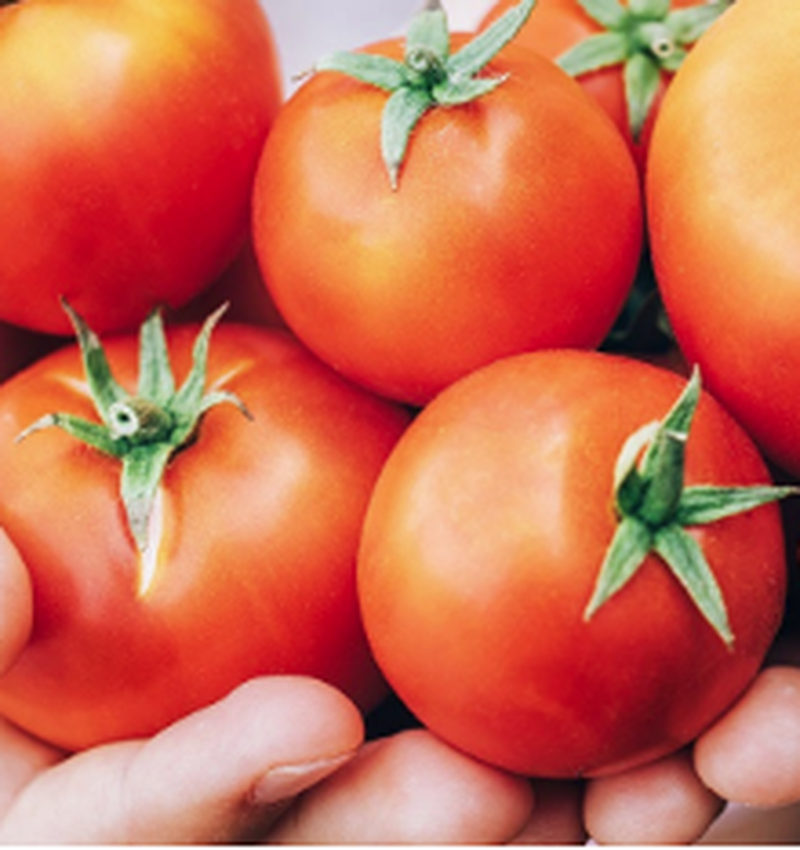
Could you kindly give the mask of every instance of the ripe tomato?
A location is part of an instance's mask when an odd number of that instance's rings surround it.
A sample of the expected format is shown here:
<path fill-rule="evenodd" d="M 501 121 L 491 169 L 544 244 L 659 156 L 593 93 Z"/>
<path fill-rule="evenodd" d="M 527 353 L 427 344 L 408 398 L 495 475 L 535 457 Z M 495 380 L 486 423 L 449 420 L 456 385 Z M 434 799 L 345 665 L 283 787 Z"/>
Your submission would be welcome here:
<path fill-rule="evenodd" d="M 266 143 L 256 180 L 254 203 L 254 243 L 267 286 L 289 327 L 317 354 L 353 380 L 390 397 L 421 405 L 456 378 L 498 357 L 522 350 L 562 345 L 594 347 L 602 341 L 624 303 L 640 258 L 642 233 L 640 190 L 634 165 L 618 133 L 573 80 L 550 63 L 512 45 L 482 70 L 477 84 L 508 75 L 499 86 L 466 104 L 430 108 L 414 126 L 394 191 L 381 156 L 382 117 L 390 96 L 384 91 L 335 71 L 318 71 L 285 104 Z M 369 54 L 400 60 L 405 42 L 397 39 L 370 46 Z M 453 58 L 466 37 L 452 36 Z"/>
<path fill-rule="evenodd" d="M 400 440 L 381 473 L 367 512 L 359 557 L 358 584 L 365 627 L 376 658 L 394 690 L 418 719 L 452 744 L 490 762 L 524 774 L 557 777 L 604 774 L 657 758 L 690 742 L 740 694 L 757 671 L 781 621 L 786 585 L 785 552 L 779 508 L 772 504 L 682 531 L 681 536 L 699 544 L 725 602 L 732 636 L 726 645 L 660 557 L 645 549 L 637 573 L 588 619 L 587 607 L 609 546 L 621 528 L 613 498 L 617 459 L 626 440 L 645 424 L 663 418 L 685 382 L 672 372 L 635 360 L 607 354 L 563 350 L 519 355 L 483 368 L 444 391 L 419 415 Z M 697 485 L 759 485 L 770 480 L 765 465 L 749 438 L 710 396 L 702 394 L 685 451 L 685 483 L 680 510 Z"/>
<path fill-rule="evenodd" d="M 0 391 L 0 519 L 30 568 L 34 587 L 35 623 L 32 639 L 15 667 L 0 680 L 0 713 L 34 734 L 71 750 L 114 739 L 150 734 L 180 716 L 219 697 L 246 678 L 261 674 L 307 673 L 338 685 L 367 711 L 386 691 L 366 646 L 358 611 L 355 588 L 355 556 L 363 515 L 378 470 L 408 420 L 406 412 L 343 381 L 285 333 L 231 323 L 218 328 L 211 344 L 207 381 L 237 394 L 251 413 L 252 422 L 230 405 L 207 411 L 192 442 L 173 457 L 166 470 L 153 509 L 148 548 L 136 547 L 119 497 L 120 463 L 53 427 L 14 443 L 16 437 L 43 414 L 57 410 L 96 420 L 75 346 L 69 346 L 14 377 Z M 120 384 L 134 387 L 137 355 L 133 337 L 116 337 L 104 347 Z M 187 371 L 195 332 L 182 325 L 168 336 L 177 375 Z"/>
<path fill-rule="evenodd" d="M 624 59 L 576 75 L 577 80 L 608 114 L 627 140 L 638 166 L 643 174 L 651 134 L 664 92 L 674 73 L 673 62 L 680 61 L 687 46 L 656 24 L 662 24 L 672 12 L 679 9 L 701 9 L 710 20 L 714 3 L 703 0 L 659 0 L 631 3 L 621 0 L 619 5 L 628 12 L 633 5 L 639 9 L 641 16 L 633 27 L 626 21 L 621 30 L 630 40 Z M 610 6 L 613 17 L 615 3 L 594 4 L 575 0 L 537 0 L 537 4 L 528 22 L 521 30 L 517 43 L 530 48 L 554 61 L 560 60 L 569 52 L 593 37 L 613 31 L 613 27 L 605 26 L 586 10 L 594 5 L 608 13 Z M 638 53 L 643 54 L 652 66 L 643 72 L 657 75 L 653 77 L 652 103 L 646 104 L 644 122 L 637 134 L 633 133 L 626 89 L 626 62 Z M 515 0 L 497 0 L 480 24 L 480 29 L 488 26 L 514 4 Z M 727 0 L 717 0 L 716 5 L 720 11 L 727 6 Z M 665 35 L 669 36 L 669 43 L 660 41 Z M 648 7 L 659 7 L 653 12 L 648 13 Z M 642 93 L 640 85 L 635 92 L 639 97 Z M 696 40 L 692 31 L 691 41 Z M 648 40 L 648 26 L 651 33 Z"/>
<path fill-rule="evenodd" d="M 180 305 L 213 281 L 231 261 L 247 235 L 252 180 L 263 141 L 281 101 L 281 83 L 271 30 L 257 0 L 170 0 L 169 4 L 134 0 L 23 0 L 0 4 L 0 76 L 9 83 L 0 89 L 0 124 L 4 129 L 0 157 L 0 319 L 57 334 L 69 331 L 58 297 L 65 296 L 98 332 L 135 327 L 155 305 Z"/>
<path fill-rule="evenodd" d="M 800 119 L 800 58 L 791 46 L 800 36 L 800 5 L 787 0 L 736 4 L 703 40 L 675 77 L 653 137 L 648 188 L 652 253 L 658 284 L 674 331 L 687 360 L 701 365 L 706 384 L 760 444 L 763 451 L 778 465 L 794 475 L 800 475 L 800 350 L 796 342 L 800 315 L 800 254 L 798 236 L 800 229 L 800 174 L 795 166 L 800 160 L 794 133 Z"/>

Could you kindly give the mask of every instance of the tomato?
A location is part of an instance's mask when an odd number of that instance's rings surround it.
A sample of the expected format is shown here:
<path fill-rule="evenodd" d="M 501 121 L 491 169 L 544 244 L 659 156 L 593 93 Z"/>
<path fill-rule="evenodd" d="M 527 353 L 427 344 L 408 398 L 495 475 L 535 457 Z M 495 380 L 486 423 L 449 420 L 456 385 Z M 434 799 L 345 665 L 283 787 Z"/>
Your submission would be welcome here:
<path fill-rule="evenodd" d="M 618 517 L 623 485 L 614 493 L 620 453 L 641 427 L 665 416 L 685 383 L 676 373 L 619 355 L 562 350 L 523 354 L 491 364 L 446 389 L 412 422 L 382 470 L 367 512 L 358 563 L 358 587 L 365 626 L 375 657 L 400 699 L 419 720 L 450 743 L 482 759 L 523 774 L 554 777 L 607 774 L 652 760 L 689 743 L 732 703 L 756 673 L 780 625 L 786 589 L 785 548 L 779 508 L 771 503 L 693 528 L 686 514 L 668 514 L 688 527 L 678 532 L 685 549 L 698 544 L 727 609 L 730 634 L 725 639 L 662 559 L 647 546 L 639 552 L 638 571 L 597 609 L 600 568 L 625 522 Z M 686 511 L 699 485 L 754 487 L 770 482 L 765 464 L 748 436 L 710 395 L 702 393 L 686 445 L 681 511 Z M 657 541 L 672 520 L 644 527 Z M 672 445 L 683 451 L 682 433 Z"/>
<path fill-rule="evenodd" d="M 517 43 L 532 49 L 554 61 L 562 60 L 565 55 L 593 37 L 615 31 L 614 27 L 605 25 L 588 12 L 594 4 L 606 11 L 616 6 L 628 11 L 635 6 L 641 15 L 632 27 L 626 21 L 622 32 L 631 40 L 625 55 L 591 70 L 574 74 L 585 90 L 596 100 L 612 119 L 627 141 L 642 173 L 646 161 L 650 138 L 663 95 L 674 73 L 674 63 L 681 61 L 687 43 L 659 26 L 677 9 L 702 9 L 703 18 L 712 19 L 714 5 L 721 11 L 727 7 L 727 0 L 714 3 L 701 0 L 647 0 L 631 3 L 627 1 L 593 4 L 580 0 L 538 0 L 530 19 L 520 32 Z M 644 113 L 641 126 L 635 133 L 632 124 L 641 118 L 632 118 L 629 103 L 642 93 L 626 94 L 625 68 L 631 57 L 638 55 L 650 65 L 644 73 L 654 74 L 652 82 L 653 88 L 646 97 L 653 99 L 638 106 Z M 514 0 L 497 0 L 480 24 L 481 29 L 487 27 L 514 4 Z M 695 42 L 694 30 L 689 40 Z M 648 39 L 648 26 L 652 32 Z"/>
<path fill-rule="evenodd" d="M 632 160 L 618 133 L 571 79 L 547 61 L 510 45 L 476 77 L 476 86 L 500 84 L 466 104 L 432 107 L 416 123 L 398 174 L 386 165 L 380 143 L 385 106 L 396 96 L 338 71 L 320 70 L 286 102 L 266 143 L 256 179 L 254 202 L 254 243 L 267 287 L 289 327 L 316 354 L 355 381 L 375 391 L 412 404 L 423 404 L 455 379 L 499 357 L 527 349 L 556 346 L 595 347 L 604 338 L 625 301 L 641 254 L 642 226 L 640 189 Z M 369 57 L 400 60 L 405 41 L 396 39 L 369 46 Z M 452 59 L 467 37 L 452 36 Z"/>
<path fill-rule="evenodd" d="M 65 296 L 99 332 L 136 327 L 154 306 L 183 304 L 221 273 L 242 245 L 248 229 L 251 185 L 264 138 L 281 103 L 281 81 L 271 29 L 257 0 L 172 0 L 168 4 L 136 0 L 22 0 L 0 3 L 0 76 L 9 83 L 0 90 L 0 125 L 4 126 L 0 165 L 0 243 L 0 319 L 42 331 L 65 334 L 69 329 L 58 300 Z"/>
<path fill-rule="evenodd" d="M 408 421 L 406 411 L 356 388 L 325 367 L 285 333 L 230 323 L 219 326 L 211 343 L 207 380 L 211 389 L 235 393 L 250 413 L 250 420 L 232 405 L 208 409 L 186 445 L 171 458 L 153 501 L 146 546 L 138 545 L 120 498 L 120 462 L 54 427 L 41 430 L 15 444 L 16 437 L 44 414 L 58 411 L 97 421 L 75 345 L 68 347 L 15 376 L 0 389 L 0 520 L 31 569 L 36 620 L 31 641 L 13 669 L 0 680 L 0 713 L 35 735 L 72 750 L 115 739 L 149 735 L 184 714 L 218 698 L 245 679 L 261 674 L 305 674 L 320 677 L 347 692 L 366 712 L 382 698 L 386 689 L 368 651 L 359 617 L 355 588 L 355 556 L 363 515 L 375 479 L 386 456 Z M 110 339 L 104 347 L 119 384 L 133 388 L 137 370 L 136 340 L 128 335 Z M 187 373 L 196 328 L 181 325 L 168 335 L 176 375 Z"/>
<path fill-rule="evenodd" d="M 267 291 L 257 261 L 251 239 L 248 238 L 244 246 L 232 263 L 207 289 L 174 314 L 173 320 L 180 322 L 198 322 L 208 315 L 219 305 L 224 303 L 228 305 L 226 316 L 229 320 L 275 328 L 280 327 L 285 328 L 285 324 Z"/>
<path fill-rule="evenodd" d="M 653 137 L 648 192 L 653 261 L 660 290 L 675 334 L 687 360 L 701 365 L 707 386 L 724 403 L 776 464 L 796 476 L 800 473 L 800 353 L 796 330 L 800 321 L 800 253 L 797 235 L 800 230 L 800 176 L 794 165 L 800 161 L 793 134 L 800 118 L 799 94 L 794 96 L 800 60 L 790 46 L 800 34 L 800 7 L 788 0 L 737 3 L 698 45 L 674 80 Z"/>

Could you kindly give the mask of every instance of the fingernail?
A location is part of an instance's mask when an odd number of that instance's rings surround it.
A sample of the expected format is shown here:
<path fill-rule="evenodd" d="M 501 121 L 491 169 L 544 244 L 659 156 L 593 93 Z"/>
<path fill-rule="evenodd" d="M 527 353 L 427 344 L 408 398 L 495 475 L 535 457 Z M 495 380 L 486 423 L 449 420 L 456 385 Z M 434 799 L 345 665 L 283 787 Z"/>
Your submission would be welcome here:
<path fill-rule="evenodd" d="M 339 755 L 307 762 L 283 764 L 272 767 L 257 781 L 252 790 L 252 797 L 255 805 L 265 805 L 294 796 L 311 787 L 337 770 L 353 758 L 355 751 L 349 751 Z"/>

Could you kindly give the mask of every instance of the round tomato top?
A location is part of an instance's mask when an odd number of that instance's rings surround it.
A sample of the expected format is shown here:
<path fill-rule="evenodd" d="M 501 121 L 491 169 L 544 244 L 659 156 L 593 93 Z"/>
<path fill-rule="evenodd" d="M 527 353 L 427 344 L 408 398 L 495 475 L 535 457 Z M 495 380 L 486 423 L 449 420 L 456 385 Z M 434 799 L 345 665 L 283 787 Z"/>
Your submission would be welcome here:
<path fill-rule="evenodd" d="M 0 5 L 0 75 L 7 83 L 0 91 L 0 125 L 4 126 L 0 160 L 0 243 L 0 318 L 42 331 L 64 333 L 69 329 L 58 300 L 65 296 L 99 332 L 135 327 L 154 306 L 182 304 L 214 280 L 234 257 L 247 233 L 252 181 L 261 146 L 281 101 L 280 75 L 271 30 L 258 0 L 170 0 L 169 4 L 135 0 L 64 2 L 28 1 Z"/>
<path fill-rule="evenodd" d="M 800 58 L 792 47 L 800 36 L 800 8 L 789 0 L 757 0 L 735 5 L 694 50 L 671 86 L 653 140 L 648 189 L 652 253 L 659 286 L 674 332 L 688 361 L 700 364 L 707 385 L 747 429 L 773 461 L 797 477 L 800 472 L 800 350 L 796 344 L 800 316 L 800 178 L 796 128 L 800 121 Z"/>
<path fill-rule="evenodd" d="M 120 496 L 120 462 L 53 426 L 14 442 L 27 427 L 54 410 L 96 421 L 77 350 L 72 346 L 43 360 L 8 381 L 0 391 L 0 520 L 31 570 L 36 619 L 32 638 L 16 666 L 0 680 L 0 713 L 36 735 L 71 750 L 118 738 L 149 735 L 173 720 L 220 697 L 245 679 L 262 674 L 306 674 L 321 678 L 344 690 L 366 711 L 385 693 L 365 642 L 356 601 L 355 557 L 364 511 L 379 468 L 407 422 L 407 412 L 346 383 L 283 333 L 226 323 L 215 331 L 210 348 L 207 380 L 212 392 L 234 392 L 251 416 L 226 403 L 206 411 L 192 440 L 170 459 L 154 501 L 147 547 L 137 547 Z M 118 382 L 133 391 L 136 385 L 137 349 L 134 338 L 116 337 L 104 346 Z M 187 374 L 197 329 L 182 327 L 168 334 L 176 375 Z"/>
<path fill-rule="evenodd" d="M 416 124 L 394 190 L 381 154 L 381 121 L 389 96 L 381 90 L 334 71 L 317 72 L 284 106 L 267 141 L 256 180 L 254 204 L 254 242 L 266 283 L 287 324 L 314 352 L 350 378 L 378 392 L 414 404 L 422 404 L 455 379 L 496 358 L 523 350 L 563 345 L 594 347 L 605 337 L 625 301 L 639 261 L 642 236 L 641 198 L 635 167 L 617 131 L 568 76 L 546 60 L 511 45 L 483 69 L 480 80 L 506 77 L 500 85 L 467 104 L 430 108 Z M 372 55 L 403 57 L 400 39 L 369 47 Z M 453 55 L 466 38 L 453 36 Z"/>
<path fill-rule="evenodd" d="M 676 374 L 642 362 L 597 353 L 561 350 L 520 355 L 490 365 L 446 389 L 415 420 L 398 443 L 379 477 L 367 514 L 358 565 L 359 594 L 367 633 L 378 663 L 398 695 L 421 721 L 454 745 L 492 763 L 523 774 L 558 777 L 608 773 L 652 760 L 687 744 L 734 701 L 756 673 L 780 623 L 785 599 L 786 567 L 780 511 L 774 504 L 687 529 L 677 536 L 690 551 L 699 546 L 727 608 L 733 640 L 723 641 L 660 554 L 645 549 L 636 571 L 623 560 L 628 579 L 599 607 L 593 605 L 601 569 L 622 523 L 613 492 L 623 446 L 640 428 L 664 417 L 678 398 L 684 381 Z M 685 449 L 683 511 L 699 485 L 751 486 L 770 482 L 765 465 L 749 438 L 713 398 L 701 394 Z M 660 548 L 664 540 L 654 526 L 645 529 Z"/>

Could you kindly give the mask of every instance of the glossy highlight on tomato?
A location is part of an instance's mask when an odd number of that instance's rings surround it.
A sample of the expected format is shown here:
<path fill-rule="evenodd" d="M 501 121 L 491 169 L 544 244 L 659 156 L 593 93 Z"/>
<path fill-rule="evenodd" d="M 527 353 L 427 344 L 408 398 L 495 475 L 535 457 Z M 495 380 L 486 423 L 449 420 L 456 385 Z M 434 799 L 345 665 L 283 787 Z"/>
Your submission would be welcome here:
<path fill-rule="evenodd" d="M 154 307 L 179 306 L 206 287 L 225 269 L 244 243 L 248 230 L 251 186 L 260 150 L 282 99 L 280 70 L 270 25 L 258 0 L 170 0 L 169 4 L 139 0 L 22 0 L 0 4 L 0 77 L 7 82 L 0 91 L 0 124 L 4 128 L 0 159 L 0 319 L 40 331 L 70 333 L 58 299 L 65 296 L 98 332 L 133 330 Z"/>

